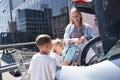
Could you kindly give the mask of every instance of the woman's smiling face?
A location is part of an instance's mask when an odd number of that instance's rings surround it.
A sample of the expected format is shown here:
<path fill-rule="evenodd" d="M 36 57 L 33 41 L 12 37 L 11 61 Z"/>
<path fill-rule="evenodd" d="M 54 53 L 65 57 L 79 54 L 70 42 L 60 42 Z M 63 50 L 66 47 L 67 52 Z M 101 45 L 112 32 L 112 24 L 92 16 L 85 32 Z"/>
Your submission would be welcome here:
<path fill-rule="evenodd" d="M 81 17 L 80 13 L 76 12 L 72 12 L 71 15 L 71 17 L 74 23 L 77 24 L 79 23 L 80 25 L 80 17 Z"/>

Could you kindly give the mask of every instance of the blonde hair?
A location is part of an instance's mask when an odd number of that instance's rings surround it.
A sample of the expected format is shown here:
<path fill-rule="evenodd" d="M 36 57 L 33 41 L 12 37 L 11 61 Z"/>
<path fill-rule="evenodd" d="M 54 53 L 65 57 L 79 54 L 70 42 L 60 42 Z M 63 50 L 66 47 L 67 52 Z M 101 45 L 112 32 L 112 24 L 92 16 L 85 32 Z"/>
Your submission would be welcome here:
<path fill-rule="evenodd" d="M 76 9 L 78 8 L 73 7 L 70 12 L 70 20 L 69 24 L 71 25 L 75 23 L 74 22 L 71 15 L 73 12 L 76 12 L 81 15 L 80 20 L 80 24 L 83 28 L 84 26 L 83 20 L 81 12 Z"/>
<path fill-rule="evenodd" d="M 59 39 L 56 39 L 52 41 L 52 44 L 53 46 L 51 51 L 52 53 L 57 51 L 54 49 L 59 45 L 63 45 L 65 43 L 63 41 Z"/>

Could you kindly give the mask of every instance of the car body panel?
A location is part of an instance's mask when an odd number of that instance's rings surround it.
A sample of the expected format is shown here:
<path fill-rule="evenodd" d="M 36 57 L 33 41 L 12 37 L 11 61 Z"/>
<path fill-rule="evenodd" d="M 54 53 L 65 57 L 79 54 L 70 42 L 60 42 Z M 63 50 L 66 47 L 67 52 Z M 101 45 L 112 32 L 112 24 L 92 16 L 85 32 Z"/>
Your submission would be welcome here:
<path fill-rule="evenodd" d="M 115 59 L 117 60 L 111 60 L 113 61 L 106 60 L 96 64 L 89 66 L 62 66 L 60 69 L 59 67 L 59 72 L 55 74 L 59 75 L 58 77 L 57 75 L 57 80 L 120 80 L 120 59 Z"/>

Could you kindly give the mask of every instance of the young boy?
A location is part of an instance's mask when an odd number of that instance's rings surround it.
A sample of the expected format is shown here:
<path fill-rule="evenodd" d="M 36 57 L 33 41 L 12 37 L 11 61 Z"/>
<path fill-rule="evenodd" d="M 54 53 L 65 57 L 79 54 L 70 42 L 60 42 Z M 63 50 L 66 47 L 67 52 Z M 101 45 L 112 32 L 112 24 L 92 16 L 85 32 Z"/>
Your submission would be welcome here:
<path fill-rule="evenodd" d="M 36 44 L 39 49 L 40 52 L 36 54 L 32 57 L 31 62 L 29 67 L 28 72 L 30 75 L 30 80 L 53 80 L 54 74 L 55 76 L 56 65 L 54 59 L 53 59 L 48 55 L 50 50 L 52 49 L 52 40 L 50 36 L 46 35 L 42 34 L 44 35 L 39 35 L 36 39 Z"/>

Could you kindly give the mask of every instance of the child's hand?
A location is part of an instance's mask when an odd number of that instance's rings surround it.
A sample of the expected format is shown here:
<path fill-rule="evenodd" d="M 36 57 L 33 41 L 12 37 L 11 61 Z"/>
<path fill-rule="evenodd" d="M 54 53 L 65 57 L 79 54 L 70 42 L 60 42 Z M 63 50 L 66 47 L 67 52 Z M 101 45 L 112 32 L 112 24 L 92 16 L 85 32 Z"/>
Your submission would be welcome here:
<path fill-rule="evenodd" d="M 63 62 L 62 61 L 61 66 L 69 66 L 69 63 L 67 62 Z"/>
<path fill-rule="evenodd" d="M 76 61 L 73 61 L 71 65 L 71 66 L 75 66 L 76 65 Z"/>

